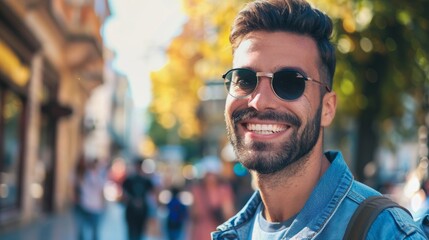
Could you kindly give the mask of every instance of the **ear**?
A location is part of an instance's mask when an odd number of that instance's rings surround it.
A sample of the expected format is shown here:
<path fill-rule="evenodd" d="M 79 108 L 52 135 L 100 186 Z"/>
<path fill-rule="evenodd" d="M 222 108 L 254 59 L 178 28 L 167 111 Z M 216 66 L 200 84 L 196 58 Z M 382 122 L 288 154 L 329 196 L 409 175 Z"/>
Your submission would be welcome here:
<path fill-rule="evenodd" d="M 332 122 L 335 116 L 336 112 L 337 101 L 336 94 L 335 92 L 329 92 L 324 95 L 323 100 L 322 112 L 321 121 L 321 126 L 324 127 L 328 127 Z"/>

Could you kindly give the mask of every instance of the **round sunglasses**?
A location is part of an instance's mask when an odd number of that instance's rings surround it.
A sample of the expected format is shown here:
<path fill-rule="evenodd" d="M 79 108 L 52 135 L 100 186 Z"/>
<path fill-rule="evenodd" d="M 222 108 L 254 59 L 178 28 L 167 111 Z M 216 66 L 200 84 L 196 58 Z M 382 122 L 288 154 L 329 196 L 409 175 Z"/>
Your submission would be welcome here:
<path fill-rule="evenodd" d="M 271 86 L 273 91 L 280 99 L 288 101 L 295 100 L 303 95 L 305 88 L 305 82 L 307 81 L 316 83 L 324 87 L 329 93 L 331 90 L 326 84 L 308 77 L 307 77 L 298 71 L 293 69 L 283 69 L 274 73 L 262 72 L 256 72 L 252 70 L 244 68 L 235 68 L 226 72 L 222 77 L 225 80 L 224 83 L 227 90 L 230 95 L 235 98 L 244 98 L 250 95 L 257 88 L 259 77 L 266 77 L 271 78 Z"/>

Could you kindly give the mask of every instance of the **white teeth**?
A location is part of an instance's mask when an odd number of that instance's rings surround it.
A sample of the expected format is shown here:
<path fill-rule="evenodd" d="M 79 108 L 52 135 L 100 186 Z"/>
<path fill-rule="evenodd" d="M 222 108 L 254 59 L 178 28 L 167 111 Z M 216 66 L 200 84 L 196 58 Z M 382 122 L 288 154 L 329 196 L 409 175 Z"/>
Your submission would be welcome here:
<path fill-rule="evenodd" d="M 247 126 L 246 126 L 249 131 L 253 131 L 258 133 L 261 134 L 270 134 L 275 133 L 286 130 L 288 128 L 284 125 L 270 124 L 247 124 Z"/>

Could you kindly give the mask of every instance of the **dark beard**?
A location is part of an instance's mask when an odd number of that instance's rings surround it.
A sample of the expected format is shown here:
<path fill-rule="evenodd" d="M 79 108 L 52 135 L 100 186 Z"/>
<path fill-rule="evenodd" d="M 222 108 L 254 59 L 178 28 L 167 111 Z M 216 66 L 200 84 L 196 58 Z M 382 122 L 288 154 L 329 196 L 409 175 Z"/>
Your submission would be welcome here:
<path fill-rule="evenodd" d="M 315 117 L 306 124 L 301 135 L 296 131 L 301 127 L 301 122 L 299 118 L 290 114 L 280 114 L 273 112 L 259 113 L 252 108 L 233 112 L 232 117 L 229 122 L 227 120 L 227 126 L 228 136 L 233 146 L 238 159 L 247 169 L 255 171 L 260 174 L 270 174 L 275 173 L 295 163 L 300 163 L 299 159 L 305 161 L 307 155 L 311 152 L 318 140 L 320 132 L 321 112 L 322 108 L 320 104 L 317 110 Z M 241 137 L 236 135 L 237 129 L 237 122 L 251 117 L 255 117 L 262 120 L 267 120 L 284 121 L 294 127 L 294 131 L 291 135 L 290 140 L 283 143 L 277 151 L 271 149 L 273 144 L 264 142 L 255 142 L 250 146 L 245 146 Z"/>

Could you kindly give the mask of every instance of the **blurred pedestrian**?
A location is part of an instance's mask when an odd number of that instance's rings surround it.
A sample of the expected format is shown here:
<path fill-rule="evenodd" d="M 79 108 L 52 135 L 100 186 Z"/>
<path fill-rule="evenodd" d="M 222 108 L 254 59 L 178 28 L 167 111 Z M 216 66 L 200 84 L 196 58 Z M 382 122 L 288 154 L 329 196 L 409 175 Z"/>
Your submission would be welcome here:
<path fill-rule="evenodd" d="M 179 188 L 175 187 L 171 187 L 171 199 L 167 205 L 168 213 L 166 223 L 168 234 L 168 240 L 176 240 L 183 239 L 184 229 L 186 221 L 188 217 L 188 211 L 187 206 L 182 203 L 179 197 Z"/>
<path fill-rule="evenodd" d="M 190 239 L 195 240 L 201 240 L 210 239 L 210 233 L 215 230 L 218 225 L 229 218 L 234 214 L 234 200 L 231 186 L 222 180 L 219 174 L 219 169 L 214 169 L 210 168 L 206 170 L 203 179 L 192 187 L 192 192 L 194 200 L 191 210 Z"/>
<path fill-rule="evenodd" d="M 134 173 L 128 175 L 122 185 L 123 191 L 122 200 L 126 207 L 125 210 L 125 218 L 127 226 L 128 238 L 130 240 L 140 240 L 146 230 L 148 220 L 150 213 L 154 211 L 151 201 L 153 198 L 154 185 L 149 177 L 145 175 L 142 169 L 142 166 L 144 159 L 139 157 L 133 161 L 134 169 Z"/>
<path fill-rule="evenodd" d="M 97 159 L 87 162 L 82 158 L 78 164 L 76 179 L 75 191 L 77 224 L 78 228 L 78 240 L 99 240 L 99 225 L 106 206 L 103 191 L 107 178 L 107 171 Z"/>

